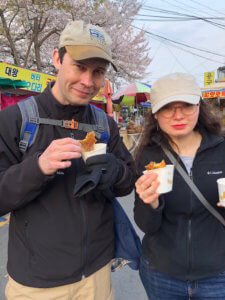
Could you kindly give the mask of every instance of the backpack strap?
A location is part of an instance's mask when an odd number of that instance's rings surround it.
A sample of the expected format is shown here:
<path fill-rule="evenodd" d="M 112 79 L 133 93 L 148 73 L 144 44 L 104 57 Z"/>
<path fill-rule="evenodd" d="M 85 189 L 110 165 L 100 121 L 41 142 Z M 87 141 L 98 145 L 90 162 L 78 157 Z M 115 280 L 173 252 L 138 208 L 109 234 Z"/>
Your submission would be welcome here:
<path fill-rule="evenodd" d="M 35 117 L 29 117 L 29 123 L 33 123 L 38 125 L 41 124 L 58 126 L 69 129 L 73 130 L 77 130 L 78 129 L 83 131 L 88 132 L 94 131 L 97 139 L 102 140 L 102 133 L 104 132 L 104 128 L 96 124 L 87 124 L 78 122 L 72 119 L 73 120 L 58 120 L 45 118 Z"/>
<path fill-rule="evenodd" d="M 39 114 L 37 104 L 35 98 L 32 96 L 28 98 L 17 103 L 17 104 L 20 110 L 22 118 L 22 123 L 21 127 L 20 136 L 19 148 L 22 152 L 26 152 L 27 148 L 31 146 L 33 144 L 37 134 L 39 126 L 39 124 L 30 122 L 30 118 L 38 118 Z"/>
<path fill-rule="evenodd" d="M 98 129 L 97 131 L 101 133 L 101 141 L 102 141 L 108 144 L 110 136 L 110 130 L 108 122 L 108 119 L 106 114 L 102 109 L 98 108 L 95 106 L 90 104 L 94 121 Z"/>
<path fill-rule="evenodd" d="M 93 105 L 90 105 L 95 124 L 91 124 L 79 123 L 73 120 L 72 121 L 64 120 L 57 120 L 44 118 L 40 118 L 37 104 L 35 98 L 32 96 L 17 103 L 21 113 L 22 121 L 20 133 L 20 137 L 19 148 L 21 152 L 26 152 L 29 147 L 33 144 L 36 138 L 39 128 L 39 124 L 53 125 L 73 129 L 77 129 L 82 130 L 86 132 L 94 131 L 96 138 L 108 144 L 110 135 L 110 131 L 107 118 L 106 113 L 102 110 Z"/>

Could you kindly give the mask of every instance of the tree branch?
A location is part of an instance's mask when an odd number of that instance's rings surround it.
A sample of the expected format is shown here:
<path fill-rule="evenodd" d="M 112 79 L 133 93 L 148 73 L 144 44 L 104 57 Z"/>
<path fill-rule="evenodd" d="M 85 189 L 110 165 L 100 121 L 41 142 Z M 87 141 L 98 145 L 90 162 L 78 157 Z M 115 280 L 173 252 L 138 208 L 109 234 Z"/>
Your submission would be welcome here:
<path fill-rule="evenodd" d="M 20 63 L 17 55 L 17 53 L 14 42 L 13 42 L 10 32 L 9 28 L 7 26 L 6 19 L 5 19 L 3 10 L 0 9 L 0 17 L 2 21 L 4 32 L 5 30 L 6 38 L 8 39 L 10 46 L 11 51 L 14 59 L 14 61 L 19 67 Z"/>
<path fill-rule="evenodd" d="M 43 39 L 39 41 L 39 47 L 41 47 L 41 46 L 44 42 L 45 40 L 49 38 L 52 34 L 57 34 L 59 32 L 56 28 L 54 29 L 47 34 L 47 35 L 42 38 Z"/>

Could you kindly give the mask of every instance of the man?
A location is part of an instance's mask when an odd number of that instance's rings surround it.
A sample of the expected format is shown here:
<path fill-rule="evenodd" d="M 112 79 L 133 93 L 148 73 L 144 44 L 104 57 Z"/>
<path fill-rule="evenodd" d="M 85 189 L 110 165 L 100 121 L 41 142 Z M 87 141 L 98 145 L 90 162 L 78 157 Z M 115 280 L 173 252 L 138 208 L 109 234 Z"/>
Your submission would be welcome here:
<path fill-rule="evenodd" d="M 110 136 L 107 154 L 97 156 L 85 164 L 81 156 L 81 145 L 79 141 L 85 138 L 86 132 L 78 129 L 74 130 L 52 125 L 40 125 L 34 144 L 24 153 L 19 150 L 21 119 L 21 115 L 17 105 L 3 110 L 0 115 L 0 215 L 11 212 L 9 231 L 8 258 L 7 268 L 9 275 L 9 279 L 6 289 L 7 300 L 16 299 L 48 300 L 55 299 L 95 299 L 100 300 L 113 299 L 113 294 L 111 286 L 110 263 L 114 253 L 114 239 L 112 199 L 106 195 L 121 196 L 128 194 L 132 191 L 134 183 L 134 167 L 132 158 L 121 140 L 116 123 L 111 118 L 107 117 L 110 130 Z M 103 85 L 107 68 L 110 62 L 115 67 L 112 60 L 110 49 L 111 41 L 109 37 L 101 28 L 79 21 L 75 21 L 68 24 L 61 34 L 59 44 L 59 50 L 53 50 L 53 63 L 58 73 L 55 83 L 49 85 L 43 93 L 35 97 L 40 117 L 57 120 L 69 120 L 73 119 L 79 123 L 94 124 L 93 117 L 89 102 L 98 92 Z M 80 174 L 88 174 L 99 168 L 103 170 L 100 179 L 94 189 L 79 197 L 74 194 L 74 187 L 80 180 Z"/>

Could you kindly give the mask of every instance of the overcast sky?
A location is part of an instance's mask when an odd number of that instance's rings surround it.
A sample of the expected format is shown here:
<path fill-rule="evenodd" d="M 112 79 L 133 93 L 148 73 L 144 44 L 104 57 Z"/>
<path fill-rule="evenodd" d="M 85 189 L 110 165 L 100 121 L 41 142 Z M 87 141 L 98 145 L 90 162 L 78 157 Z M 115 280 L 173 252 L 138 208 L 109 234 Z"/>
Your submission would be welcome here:
<path fill-rule="evenodd" d="M 204 84 L 204 72 L 215 72 L 215 77 L 217 77 L 216 71 L 218 67 L 225 66 L 225 5 L 225 0 L 145 0 L 145 6 L 173 11 L 194 16 L 211 18 L 216 17 L 224 18 L 219 20 L 215 19 L 209 21 L 218 23 L 224 27 L 224 28 L 219 28 L 201 20 L 194 20 L 174 22 L 174 21 L 165 22 L 155 21 L 135 21 L 135 25 L 138 27 L 144 26 L 145 30 L 150 32 L 178 42 L 186 44 L 192 47 L 199 48 L 222 55 L 223 56 L 219 56 L 189 48 L 169 42 L 153 36 L 149 35 L 150 47 L 151 47 L 150 54 L 153 60 L 149 68 L 150 75 L 144 81 L 151 84 L 160 77 L 169 73 L 176 72 L 188 72 L 195 76 L 202 88 Z M 159 16 L 176 17 L 172 14 L 155 12 L 143 9 L 140 14 L 146 15 Z M 148 19 L 150 17 L 138 16 L 138 19 Z M 192 52 L 196 55 L 191 54 L 184 51 L 184 49 Z M 198 57 L 197 54 L 206 58 Z M 215 61 L 206 60 L 207 58 Z M 171 46 L 176 45 L 176 47 Z"/>

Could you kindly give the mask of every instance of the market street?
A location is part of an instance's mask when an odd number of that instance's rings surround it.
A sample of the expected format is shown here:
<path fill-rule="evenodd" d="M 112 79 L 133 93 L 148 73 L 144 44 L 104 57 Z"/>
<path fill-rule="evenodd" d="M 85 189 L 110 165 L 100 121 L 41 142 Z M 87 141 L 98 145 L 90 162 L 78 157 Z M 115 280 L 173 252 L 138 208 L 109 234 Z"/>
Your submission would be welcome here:
<path fill-rule="evenodd" d="M 126 266 L 121 270 L 112 274 L 113 284 L 115 295 L 115 300 L 148 300 L 144 290 L 139 278 L 138 272 L 133 270 Z M 0 222 L 0 259 L 1 257 L 0 264 L 0 300 L 5 300 L 4 292 L 5 286 L 7 280 L 6 263 L 6 259 L 8 232 L 8 224 L 1 226 Z M 126 197 L 120 198 L 120 202 L 126 211 L 131 220 L 134 224 L 133 219 L 133 207 L 134 197 L 133 193 Z M 136 229 L 139 235 L 142 236 L 142 234 L 139 229 L 134 225 Z"/>

